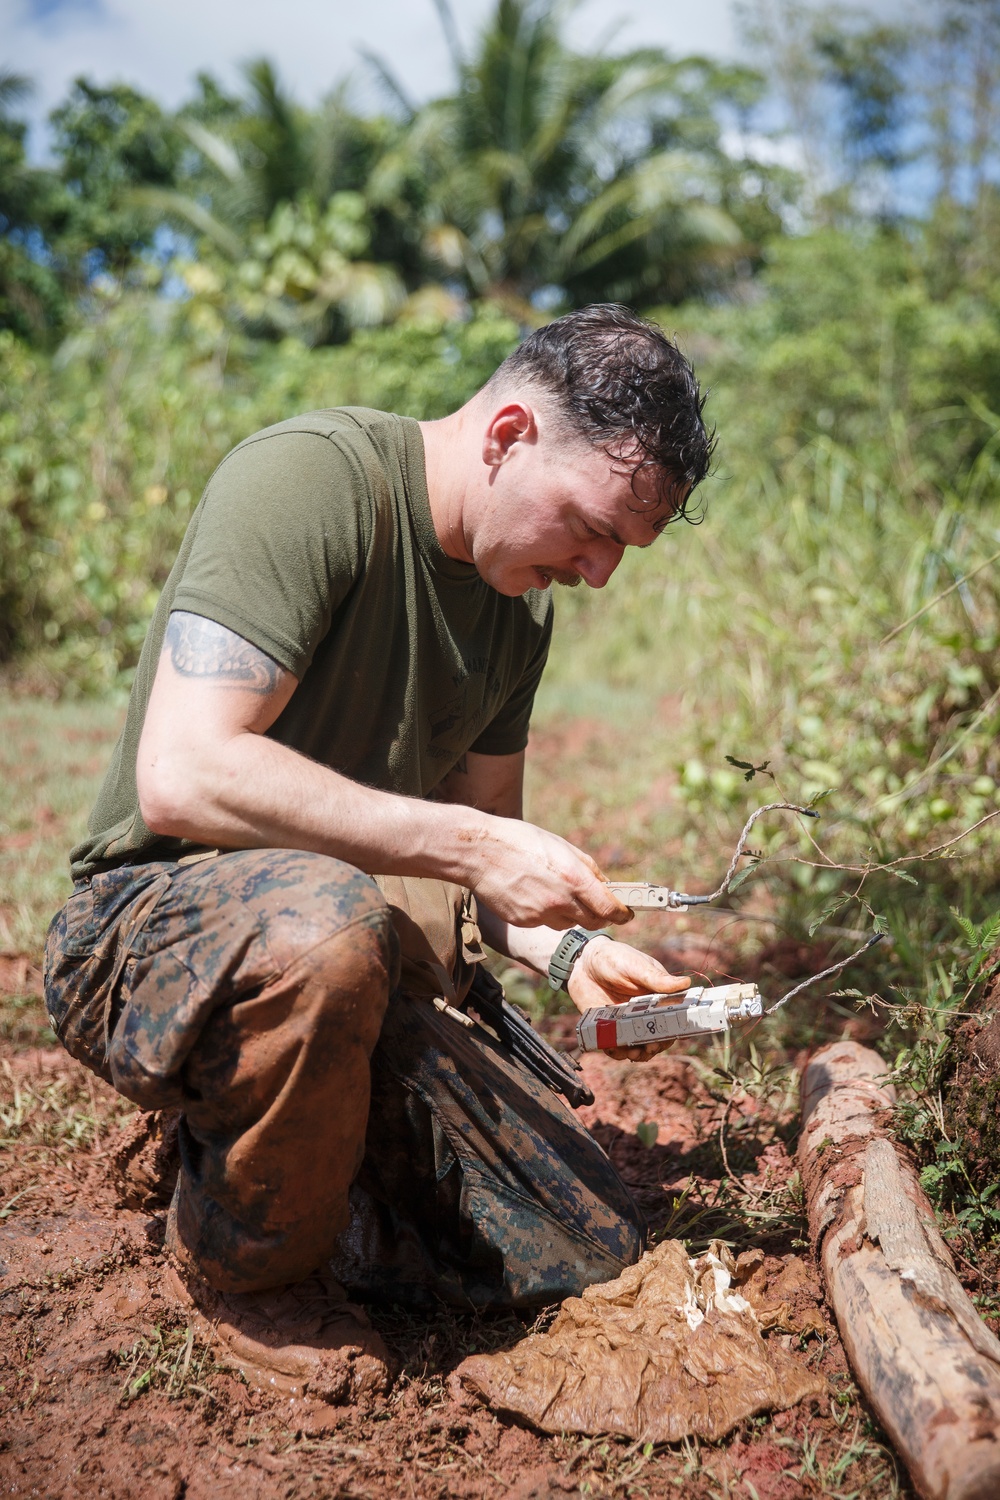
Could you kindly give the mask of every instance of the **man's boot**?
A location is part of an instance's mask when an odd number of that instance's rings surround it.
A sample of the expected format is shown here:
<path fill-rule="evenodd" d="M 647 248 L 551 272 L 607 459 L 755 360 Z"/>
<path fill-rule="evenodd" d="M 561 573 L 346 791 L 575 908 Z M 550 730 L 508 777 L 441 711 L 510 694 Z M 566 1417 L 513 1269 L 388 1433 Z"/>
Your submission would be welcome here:
<path fill-rule="evenodd" d="M 297 1283 L 264 1291 L 245 1293 L 217 1293 L 198 1275 L 175 1261 L 168 1263 L 163 1290 L 217 1347 L 217 1358 L 239 1370 L 252 1386 L 294 1397 L 309 1395 L 337 1406 L 365 1402 L 385 1394 L 391 1381 L 390 1355 L 362 1309 L 348 1302 L 343 1288 L 321 1270 Z"/>

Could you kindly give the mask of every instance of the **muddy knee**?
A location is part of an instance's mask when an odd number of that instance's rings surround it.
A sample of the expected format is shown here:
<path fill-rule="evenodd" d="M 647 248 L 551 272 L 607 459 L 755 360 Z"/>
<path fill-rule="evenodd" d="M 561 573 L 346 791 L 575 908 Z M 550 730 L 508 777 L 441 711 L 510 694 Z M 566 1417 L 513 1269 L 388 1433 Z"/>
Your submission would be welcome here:
<path fill-rule="evenodd" d="M 385 899 L 372 879 L 348 863 L 328 856 L 300 851 L 267 851 L 268 857 L 259 888 L 254 894 L 259 904 L 262 936 L 277 969 L 285 969 L 315 951 L 316 962 L 344 963 L 353 945 L 370 954 L 373 950 L 360 935 L 363 930 L 373 934 L 392 989 L 398 980 L 398 948 Z"/>
<path fill-rule="evenodd" d="M 303 934 L 294 909 L 282 913 L 283 930 L 276 932 L 287 961 L 258 991 L 217 1012 L 193 1052 L 184 1073 L 185 1103 L 181 1139 L 183 1168 L 173 1206 L 168 1240 L 174 1253 L 196 1267 L 217 1288 L 232 1291 L 266 1287 L 299 1278 L 329 1256 L 348 1215 L 348 1188 L 362 1160 L 370 1097 L 370 1060 L 398 971 L 397 944 L 388 911 L 374 886 L 358 875 L 346 922 L 344 899 L 324 925 L 313 912 Z"/>
<path fill-rule="evenodd" d="M 304 1048 L 311 1062 L 301 1059 L 296 1066 L 323 1067 L 328 1056 L 356 1047 L 369 1057 L 378 1038 L 390 994 L 398 982 L 399 962 L 398 942 L 387 905 L 372 881 L 347 865 L 317 856 L 299 856 L 304 878 L 267 912 L 263 933 L 274 967 L 268 979 L 251 993 L 217 1009 L 189 1062 L 188 1083 L 194 1082 L 194 1073 L 229 1069 L 238 1052 L 240 1074 L 251 1075 L 289 1066 Z"/>

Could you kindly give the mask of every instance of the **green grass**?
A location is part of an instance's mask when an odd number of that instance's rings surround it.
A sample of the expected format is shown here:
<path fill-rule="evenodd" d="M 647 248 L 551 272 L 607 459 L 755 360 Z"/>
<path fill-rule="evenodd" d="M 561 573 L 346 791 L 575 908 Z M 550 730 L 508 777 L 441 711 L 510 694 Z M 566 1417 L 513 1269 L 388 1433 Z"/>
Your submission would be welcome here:
<path fill-rule="evenodd" d="M 67 853 L 81 836 L 123 717 L 122 697 L 57 701 L 0 693 L 0 781 L 5 793 L 0 812 L 0 1039 L 17 1048 L 53 1043 L 40 996 L 40 967 L 48 923 L 71 891 Z"/>
<path fill-rule="evenodd" d="M 53 702 L 16 696 L 0 696 L 0 780 L 6 791 L 0 814 L 0 954 L 25 954 L 34 962 L 39 961 L 49 919 L 71 891 L 67 853 L 85 831 L 86 821 L 123 718 L 120 699 Z"/>

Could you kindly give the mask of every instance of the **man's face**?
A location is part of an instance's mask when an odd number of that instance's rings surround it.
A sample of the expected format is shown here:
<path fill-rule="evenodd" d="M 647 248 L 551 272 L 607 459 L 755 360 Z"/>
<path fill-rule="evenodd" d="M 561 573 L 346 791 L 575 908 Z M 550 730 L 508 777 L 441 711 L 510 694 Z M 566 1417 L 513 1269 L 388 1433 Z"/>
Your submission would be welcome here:
<path fill-rule="evenodd" d="M 500 463 L 490 466 L 489 487 L 470 540 L 473 559 L 482 577 L 499 592 L 512 597 L 557 582 L 573 586 L 581 581 L 594 588 L 603 588 L 622 559 L 626 546 L 651 546 L 673 511 L 674 500 L 660 501 L 652 477 L 639 473 L 633 486 L 633 469 L 574 436 L 567 436 L 554 427 L 542 425 L 534 438 L 519 438 L 508 446 Z"/>

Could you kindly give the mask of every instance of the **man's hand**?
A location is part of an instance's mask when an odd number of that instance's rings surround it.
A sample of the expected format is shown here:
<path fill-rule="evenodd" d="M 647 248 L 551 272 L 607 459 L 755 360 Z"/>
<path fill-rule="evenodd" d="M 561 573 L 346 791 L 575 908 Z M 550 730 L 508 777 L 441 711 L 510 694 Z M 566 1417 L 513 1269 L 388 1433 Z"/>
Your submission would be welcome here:
<path fill-rule="evenodd" d="M 571 999 L 581 1012 L 596 1007 L 622 1003 L 642 994 L 657 993 L 682 995 L 690 986 L 690 977 L 672 975 L 656 960 L 636 949 L 602 936 L 587 942 L 572 968 L 567 986 Z M 649 1045 L 618 1048 L 607 1053 L 614 1058 L 643 1061 L 672 1045 L 671 1039 Z"/>
<path fill-rule="evenodd" d="M 591 857 L 557 835 L 522 821 L 523 810 L 524 751 L 504 756 L 484 755 L 469 751 L 435 790 L 434 799 L 466 806 L 491 815 L 472 844 L 466 838 L 463 850 L 471 855 L 471 869 L 467 880 L 481 904 L 513 927 L 594 927 L 625 923 L 632 917 L 628 908 L 606 888 L 602 874 Z"/>
<path fill-rule="evenodd" d="M 514 926 L 564 928 L 575 925 L 590 927 L 628 923 L 633 913 L 608 889 L 598 865 L 590 856 L 557 835 L 517 819 L 492 817 L 485 821 L 475 849 L 471 850 L 472 874 L 469 882 L 477 897 L 498 916 Z"/>

